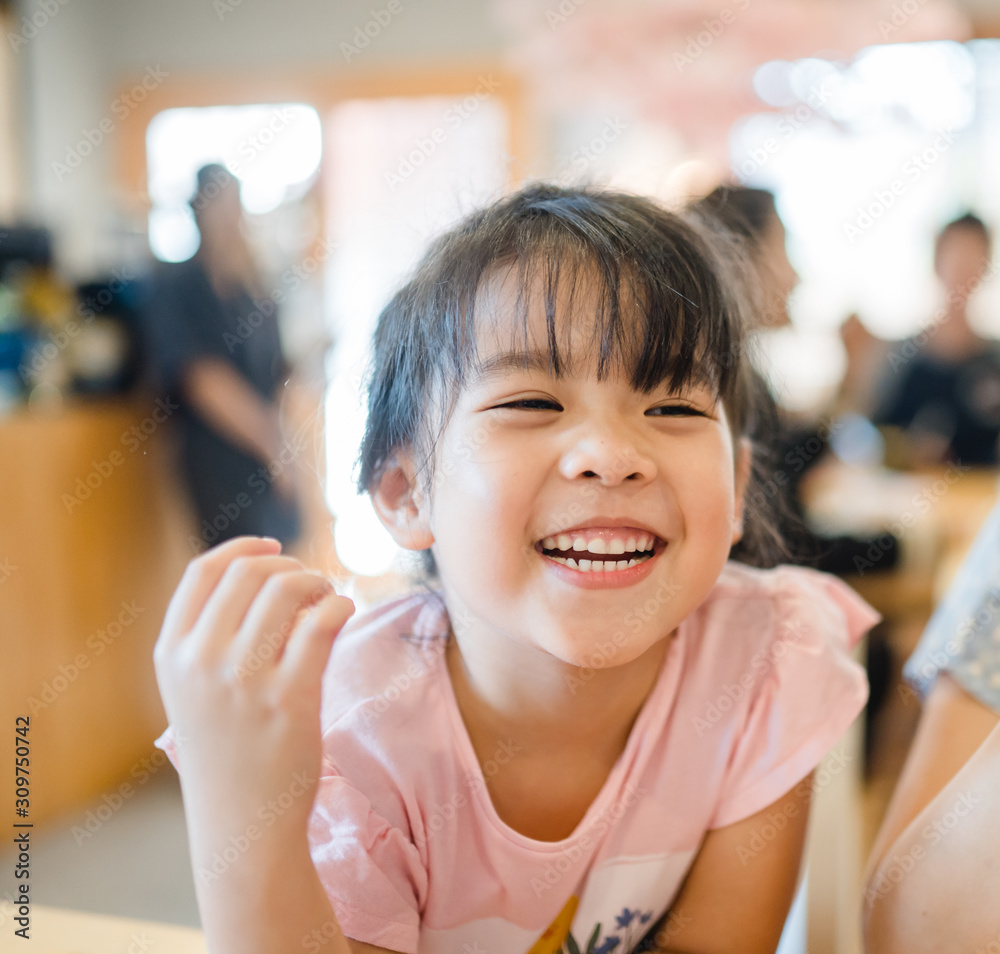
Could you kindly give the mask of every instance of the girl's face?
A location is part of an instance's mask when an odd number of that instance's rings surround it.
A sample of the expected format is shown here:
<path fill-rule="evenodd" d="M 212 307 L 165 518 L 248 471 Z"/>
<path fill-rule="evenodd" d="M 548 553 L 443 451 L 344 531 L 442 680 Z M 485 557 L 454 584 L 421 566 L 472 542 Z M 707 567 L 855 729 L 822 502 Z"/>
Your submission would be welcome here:
<path fill-rule="evenodd" d="M 560 378 L 549 374 L 543 303 L 538 297 L 529 305 L 526 369 L 521 346 L 511 353 L 515 292 L 511 281 L 498 278 L 489 285 L 485 305 L 496 317 L 482 320 L 478 354 L 481 371 L 462 392 L 435 449 L 434 477 L 414 501 L 438 566 L 454 625 L 525 643 L 579 667 L 617 666 L 631 661 L 664 636 L 703 601 L 716 580 L 739 533 L 749 453 L 741 449 L 737 462 L 725 410 L 708 387 L 694 386 L 682 393 L 671 393 L 666 384 L 645 395 L 620 376 L 597 380 L 590 345 L 593 294 L 577 295 L 573 311 L 559 301 L 555 317 L 565 369 Z"/>

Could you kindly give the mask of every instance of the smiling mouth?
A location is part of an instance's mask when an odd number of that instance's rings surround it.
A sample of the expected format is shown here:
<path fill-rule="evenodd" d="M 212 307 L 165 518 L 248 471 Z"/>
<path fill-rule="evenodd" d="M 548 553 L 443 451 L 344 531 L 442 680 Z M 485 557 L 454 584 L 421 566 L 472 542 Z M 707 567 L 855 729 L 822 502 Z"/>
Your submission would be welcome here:
<path fill-rule="evenodd" d="M 576 533 L 565 533 L 544 538 L 537 546 L 545 557 L 570 568 L 585 572 L 616 572 L 636 566 L 649 560 L 655 555 L 658 539 L 650 533 L 631 533 L 606 539 L 603 535 L 588 539 L 588 535 Z"/>

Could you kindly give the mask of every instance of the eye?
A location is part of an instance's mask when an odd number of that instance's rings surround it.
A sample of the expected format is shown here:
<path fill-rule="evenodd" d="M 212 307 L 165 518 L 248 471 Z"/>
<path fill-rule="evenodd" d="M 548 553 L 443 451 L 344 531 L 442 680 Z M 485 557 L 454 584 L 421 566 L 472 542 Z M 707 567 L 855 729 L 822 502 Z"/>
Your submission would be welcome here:
<path fill-rule="evenodd" d="M 498 408 L 505 408 L 535 410 L 552 410 L 561 411 L 562 407 L 555 402 L 550 400 L 537 398 L 521 399 L 495 406 Z"/>
<path fill-rule="evenodd" d="M 707 417 L 706 413 L 698 408 L 691 405 L 683 404 L 673 404 L 655 407 L 648 410 L 644 413 L 651 416 L 696 416 Z"/>

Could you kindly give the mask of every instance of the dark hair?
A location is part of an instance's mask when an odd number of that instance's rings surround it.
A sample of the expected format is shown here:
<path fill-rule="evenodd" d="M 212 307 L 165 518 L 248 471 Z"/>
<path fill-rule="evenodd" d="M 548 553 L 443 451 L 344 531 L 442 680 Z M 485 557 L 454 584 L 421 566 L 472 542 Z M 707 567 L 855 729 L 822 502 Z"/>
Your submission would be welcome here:
<path fill-rule="evenodd" d="M 594 334 L 598 379 L 614 373 L 627 374 L 634 388 L 647 393 L 666 380 L 675 389 L 699 379 L 710 381 L 726 409 L 734 437 L 754 434 L 773 411 L 773 401 L 750 367 L 744 336 L 746 300 L 744 281 L 723 238 L 643 198 L 628 194 L 539 184 L 528 187 L 476 212 L 432 244 L 410 280 L 389 301 L 378 320 L 369 375 L 367 424 L 359 455 L 358 491 L 371 491 L 398 448 L 414 451 L 423 480 L 433 478 L 433 447 L 466 380 L 476 367 L 476 300 L 484 282 L 508 267 L 517 281 L 516 334 L 527 336 L 530 289 L 543 288 L 550 370 L 557 376 L 565 366 L 554 328 L 556 293 L 573 295 L 583 280 L 597 277 Z M 732 556 L 760 566 L 773 565 L 784 554 L 776 521 L 769 516 L 764 495 L 752 492 L 762 473 L 757 465 L 747 490 L 744 537 Z"/>
<path fill-rule="evenodd" d="M 756 243 L 763 237 L 768 228 L 778 217 L 773 193 L 765 189 L 721 185 L 692 205 L 692 211 L 715 219 L 724 227 L 741 238 Z"/>
<path fill-rule="evenodd" d="M 960 230 L 966 230 L 974 233 L 980 237 L 988 250 L 991 248 L 991 238 L 989 230 L 982 219 L 970 211 L 948 222 L 938 233 L 935 240 L 935 259 L 939 255 L 940 249 L 946 238 Z"/>
<path fill-rule="evenodd" d="M 196 216 L 223 191 L 238 185 L 238 180 L 225 166 L 219 163 L 210 163 L 199 168 L 196 174 L 196 190 L 188 202 Z"/>

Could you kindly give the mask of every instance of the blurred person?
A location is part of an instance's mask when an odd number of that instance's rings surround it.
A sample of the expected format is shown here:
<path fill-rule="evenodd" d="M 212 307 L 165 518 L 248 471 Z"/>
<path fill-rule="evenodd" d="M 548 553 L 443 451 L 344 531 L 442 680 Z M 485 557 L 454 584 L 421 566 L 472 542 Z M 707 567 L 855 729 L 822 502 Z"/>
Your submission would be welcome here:
<path fill-rule="evenodd" d="M 768 190 L 735 185 L 722 185 L 691 205 L 690 210 L 701 219 L 721 225 L 739 241 L 734 254 L 744 253 L 747 257 L 744 279 L 756 288 L 752 323 L 752 331 L 779 328 L 789 324 L 788 299 L 800 280 L 786 253 L 786 233 L 775 203 L 774 195 Z M 773 492 L 781 494 L 785 536 L 790 539 L 798 562 L 839 574 L 856 572 L 855 555 L 867 552 L 871 540 L 851 537 L 820 538 L 808 530 L 800 489 L 804 477 L 826 456 L 831 427 L 798 421 L 775 405 L 778 416 L 761 424 L 771 432 L 767 439 L 775 448 L 770 463 Z M 898 560 L 898 546 L 894 540 L 892 545 L 884 548 L 879 562 L 882 569 L 892 568 Z M 846 347 L 858 338 L 849 318 L 842 332 Z M 852 366 L 849 360 L 847 382 L 841 386 L 840 402 L 846 401 L 845 389 L 850 386 Z"/>
<path fill-rule="evenodd" d="M 211 951 L 450 952 L 475 949 L 505 954 L 663 950 L 764 954 L 775 951 L 799 877 L 815 768 L 863 708 L 868 686 L 850 651 L 878 615 L 840 580 L 802 567 L 783 566 L 770 508 L 756 494 L 754 418 L 765 398 L 741 348 L 746 303 L 710 233 L 636 195 L 533 185 L 475 213 L 432 244 L 415 273 L 382 310 L 375 333 L 358 482 L 397 544 L 426 558 L 416 589 L 360 614 L 324 578 L 281 554 L 277 541 L 241 537 L 193 560 L 171 601 L 154 655 L 170 726 L 159 740 L 181 776 L 202 920 Z"/>
<path fill-rule="evenodd" d="M 198 170 L 196 191 L 190 202 L 202 241 L 196 254 L 186 262 L 162 266 L 155 277 L 145 320 L 150 359 L 161 386 L 179 403 L 180 467 L 199 520 L 200 548 L 242 534 L 270 535 L 289 545 L 299 537 L 301 521 L 294 480 L 296 448 L 283 441 L 279 418 L 279 396 L 290 369 L 282 353 L 274 301 L 265 295 L 245 233 L 239 182 L 223 165 L 209 164 Z"/>
<path fill-rule="evenodd" d="M 858 313 L 852 312 L 842 322 L 837 332 L 845 351 L 846 362 L 845 373 L 830 406 L 829 417 L 835 417 L 841 414 L 857 414 L 871 420 L 878 402 L 877 381 L 885 362 L 888 342 L 870 332 Z"/>
<path fill-rule="evenodd" d="M 935 241 L 934 267 L 946 297 L 941 313 L 924 330 L 889 353 L 883 381 L 884 395 L 874 416 L 876 425 L 902 430 L 905 440 L 900 463 L 904 466 L 931 467 L 953 462 L 969 465 L 996 465 L 1000 440 L 1000 346 L 982 338 L 969 326 L 967 303 L 986 275 L 991 259 L 991 239 L 984 222 L 970 212 L 946 224 Z"/>
<path fill-rule="evenodd" d="M 849 317 L 841 331 L 849 357 L 847 373 L 825 424 L 803 423 L 782 412 L 775 401 L 773 416 L 761 419 L 757 435 L 762 445 L 773 449 L 764 462 L 762 486 L 775 497 L 783 536 L 788 542 L 792 562 L 846 577 L 858 572 L 860 565 L 870 569 L 874 537 L 816 534 L 809 526 L 801 489 L 805 477 L 826 458 L 835 415 L 848 403 L 865 399 L 850 391 L 861 366 L 872 360 L 867 348 L 872 342 L 864 340 Z M 770 190 L 734 185 L 721 185 L 690 207 L 697 216 L 720 224 L 739 241 L 735 254 L 742 249 L 748 257 L 749 272 L 743 279 L 756 286 L 756 304 L 752 330 L 779 328 L 790 324 L 787 302 L 799 279 L 787 255 L 785 230 Z M 864 725 L 865 772 L 870 770 L 875 726 L 893 679 L 894 655 L 883 624 L 871 631 L 865 646 L 865 662 L 870 690 Z M 877 570 L 885 572 L 897 566 L 901 555 L 898 537 L 888 532 L 879 536 Z"/>
<path fill-rule="evenodd" d="M 904 675 L 924 702 L 918 729 L 869 858 L 865 881 L 864 906 L 867 949 L 874 954 L 921 954 L 925 952 L 993 950 L 1000 942 L 1000 868 L 995 861 L 1000 853 L 1000 503 L 987 520 L 904 669 Z"/>
<path fill-rule="evenodd" d="M 785 227 L 777 211 L 774 194 L 768 190 L 741 186 L 721 185 L 692 205 L 692 210 L 702 216 L 709 216 L 744 241 L 749 252 L 751 266 L 758 284 L 759 299 L 752 315 L 755 329 L 784 327 L 789 324 L 788 299 L 800 280 L 788 257 Z"/>

